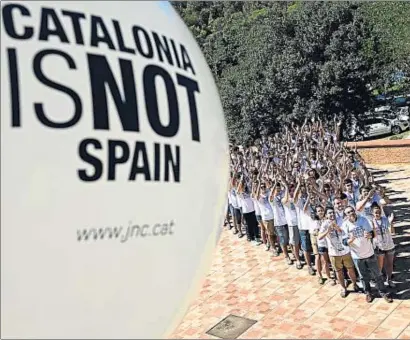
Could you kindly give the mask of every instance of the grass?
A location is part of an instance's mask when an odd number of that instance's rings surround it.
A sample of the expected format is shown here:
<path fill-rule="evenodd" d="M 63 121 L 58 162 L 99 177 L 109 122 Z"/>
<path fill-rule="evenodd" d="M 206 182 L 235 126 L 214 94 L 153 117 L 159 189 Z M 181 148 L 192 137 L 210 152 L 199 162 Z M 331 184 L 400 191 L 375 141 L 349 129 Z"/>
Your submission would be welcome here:
<path fill-rule="evenodd" d="M 381 139 L 388 140 L 396 140 L 405 139 L 410 136 L 410 130 L 406 131 L 400 134 L 391 136 L 389 136 Z"/>

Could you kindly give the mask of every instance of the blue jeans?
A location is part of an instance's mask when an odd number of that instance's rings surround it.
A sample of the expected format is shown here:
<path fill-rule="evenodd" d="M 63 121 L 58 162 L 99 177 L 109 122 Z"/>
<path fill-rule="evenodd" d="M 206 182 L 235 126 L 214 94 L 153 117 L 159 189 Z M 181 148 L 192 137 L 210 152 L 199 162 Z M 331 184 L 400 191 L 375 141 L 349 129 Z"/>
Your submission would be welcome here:
<path fill-rule="evenodd" d="M 313 250 L 310 238 L 309 230 L 299 230 L 300 237 L 301 243 L 301 247 L 304 252 L 313 252 Z M 306 259 L 307 262 L 310 259 Z"/>
<path fill-rule="evenodd" d="M 283 225 L 281 226 L 275 226 L 276 232 L 278 236 L 280 245 L 283 246 L 287 246 L 289 243 L 289 232 L 288 227 L 287 225 Z"/>
<path fill-rule="evenodd" d="M 375 255 L 365 259 L 353 259 L 356 268 L 359 274 L 361 282 L 363 286 L 365 293 L 370 293 L 371 289 L 370 284 L 371 277 L 375 280 L 377 289 L 382 297 L 387 293 L 383 283 L 382 274 L 378 266 L 377 260 Z"/>

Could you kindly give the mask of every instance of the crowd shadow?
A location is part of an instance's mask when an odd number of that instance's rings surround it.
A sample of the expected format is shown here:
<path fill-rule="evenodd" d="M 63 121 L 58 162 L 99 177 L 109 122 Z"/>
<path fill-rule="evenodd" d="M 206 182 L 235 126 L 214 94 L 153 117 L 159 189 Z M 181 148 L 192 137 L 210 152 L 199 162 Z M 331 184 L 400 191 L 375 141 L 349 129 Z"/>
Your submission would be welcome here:
<path fill-rule="evenodd" d="M 391 171 L 379 170 L 372 171 L 376 183 L 382 185 L 387 188 L 386 192 L 391 198 L 391 202 L 386 208 L 386 214 L 394 213 L 395 217 L 395 221 L 394 234 L 393 238 L 396 246 L 395 251 L 395 258 L 393 274 L 393 280 L 397 286 L 392 291 L 396 300 L 410 300 L 410 206 L 409 193 L 405 191 L 396 189 L 391 185 L 400 180 L 404 181 L 410 179 L 409 177 L 389 179 L 383 176 L 387 174 L 400 172 L 405 170 L 395 170 Z"/>
<path fill-rule="evenodd" d="M 372 173 L 375 178 L 377 177 L 381 177 L 389 173 L 390 174 L 404 171 L 403 169 L 391 170 L 390 171 L 386 170 L 382 170 L 371 168 L 368 169 L 372 172 Z"/>

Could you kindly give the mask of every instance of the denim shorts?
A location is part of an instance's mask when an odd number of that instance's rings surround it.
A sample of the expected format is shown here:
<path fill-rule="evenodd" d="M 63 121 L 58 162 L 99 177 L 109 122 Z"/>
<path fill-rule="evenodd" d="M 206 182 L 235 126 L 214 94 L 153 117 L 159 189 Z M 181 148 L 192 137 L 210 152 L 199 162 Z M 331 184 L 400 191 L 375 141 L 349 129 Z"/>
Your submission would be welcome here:
<path fill-rule="evenodd" d="M 242 216 L 241 211 L 239 208 L 234 208 L 232 205 L 231 207 L 231 214 L 232 216 L 235 220 L 237 224 L 241 224 L 242 220 Z"/>
<path fill-rule="evenodd" d="M 292 245 L 299 245 L 300 243 L 300 237 L 299 230 L 297 226 L 289 226 L 289 243 Z"/>
<path fill-rule="evenodd" d="M 311 242 L 309 230 L 299 230 L 300 237 L 301 243 L 301 249 L 305 252 L 311 252 L 313 251 Z"/>
<path fill-rule="evenodd" d="M 380 248 L 376 247 L 374 250 L 376 255 L 380 256 L 383 255 L 392 254 L 393 256 L 395 252 L 395 248 L 393 248 L 389 250 L 381 250 Z"/>
<path fill-rule="evenodd" d="M 322 255 L 323 254 L 329 253 L 328 252 L 328 248 L 326 247 L 318 247 L 318 253 Z"/>
<path fill-rule="evenodd" d="M 284 225 L 280 226 L 275 226 L 276 233 L 279 239 L 279 241 L 280 245 L 285 246 L 287 246 L 289 243 L 289 232 L 288 227 L 287 225 Z"/>

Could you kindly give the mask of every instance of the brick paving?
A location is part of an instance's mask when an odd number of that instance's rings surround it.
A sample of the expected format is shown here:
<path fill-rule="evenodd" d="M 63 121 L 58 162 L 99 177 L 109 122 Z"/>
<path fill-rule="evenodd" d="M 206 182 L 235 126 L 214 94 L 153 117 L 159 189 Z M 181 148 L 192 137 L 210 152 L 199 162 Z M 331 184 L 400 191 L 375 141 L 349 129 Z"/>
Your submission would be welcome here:
<path fill-rule="evenodd" d="M 173 334 L 171 338 L 216 338 L 206 334 L 209 329 L 230 314 L 246 317 L 258 321 L 238 338 L 263 338 L 267 339 L 304 338 L 329 339 L 334 338 L 387 338 L 410 339 L 410 163 L 389 165 L 371 166 L 376 180 L 387 187 L 397 219 L 395 240 L 397 257 L 395 265 L 394 279 L 398 286 L 395 300 L 391 305 L 379 298 L 370 304 L 366 303 L 364 295 L 352 293 L 343 300 L 339 295 L 339 288 L 328 285 L 319 286 L 316 276 L 309 276 L 306 269 L 298 270 L 293 266 L 288 266 L 282 258 L 271 257 L 262 246 L 258 247 L 249 244 L 245 238 L 239 239 L 228 230 L 223 230 L 212 266 L 197 300 L 193 302 L 185 318 Z"/>

